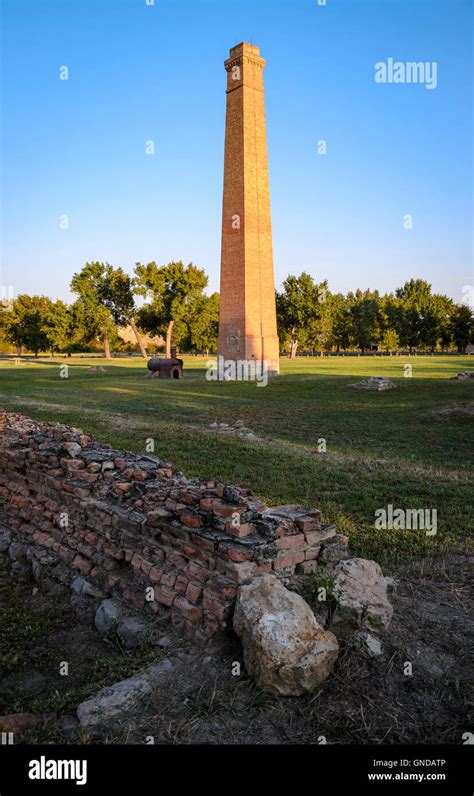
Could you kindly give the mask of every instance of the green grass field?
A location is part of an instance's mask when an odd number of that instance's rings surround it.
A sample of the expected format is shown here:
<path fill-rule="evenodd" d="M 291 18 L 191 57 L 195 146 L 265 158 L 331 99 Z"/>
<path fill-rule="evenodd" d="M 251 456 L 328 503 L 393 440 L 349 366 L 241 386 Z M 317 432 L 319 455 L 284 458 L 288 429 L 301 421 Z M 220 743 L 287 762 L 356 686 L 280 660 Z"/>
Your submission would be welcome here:
<path fill-rule="evenodd" d="M 471 515 L 473 383 L 450 381 L 449 377 L 474 366 L 470 357 L 391 357 L 300 358 L 294 362 L 282 360 L 282 376 L 271 380 L 266 388 L 243 382 L 222 383 L 205 380 L 205 357 L 185 357 L 185 377 L 182 382 L 147 379 L 145 363 L 137 358 L 108 360 L 78 358 L 26 360 L 15 366 L 12 360 L 0 360 L 0 407 L 46 421 L 58 421 L 80 427 L 116 447 L 144 453 L 147 438 L 155 439 L 155 453 L 190 475 L 234 481 L 247 486 L 269 503 L 302 503 L 320 507 L 325 521 L 336 522 L 340 531 L 350 535 L 352 552 L 393 565 L 416 553 L 466 551 L 472 531 Z M 431 538 L 421 531 L 380 531 L 374 529 L 374 511 L 391 503 L 398 508 L 438 509 L 438 533 Z M 231 423 L 239 418 L 264 441 L 257 443 L 209 431 L 209 424 L 215 420 Z M 371 375 L 387 375 L 395 381 L 397 389 L 381 393 L 345 389 L 345 385 Z M 89 374 L 90 364 L 103 364 L 106 373 Z M 60 378 L 60 363 L 69 365 L 69 378 Z M 318 439 L 327 440 L 327 453 L 318 453 Z M 412 378 L 404 377 L 404 364 L 412 364 Z"/>

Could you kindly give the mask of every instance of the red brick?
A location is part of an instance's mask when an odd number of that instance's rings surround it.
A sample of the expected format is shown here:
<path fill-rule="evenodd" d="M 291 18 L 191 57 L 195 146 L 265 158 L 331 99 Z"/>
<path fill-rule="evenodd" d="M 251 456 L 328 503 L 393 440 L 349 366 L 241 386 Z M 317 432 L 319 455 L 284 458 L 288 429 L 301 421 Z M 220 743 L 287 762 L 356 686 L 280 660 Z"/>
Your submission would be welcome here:
<path fill-rule="evenodd" d="M 118 548 L 112 545 L 108 544 L 104 544 L 103 548 L 103 552 L 117 560 L 125 560 L 125 551 Z"/>
<path fill-rule="evenodd" d="M 225 574 L 230 578 L 234 580 L 238 583 L 242 583 L 250 578 L 255 574 L 256 568 L 255 564 L 251 562 L 246 562 L 236 563 L 229 561 L 225 568 Z"/>
<path fill-rule="evenodd" d="M 163 572 L 160 583 L 165 586 L 172 588 L 175 584 L 176 580 L 176 574 L 173 573 Z"/>
<path fill-rule="evenodd" d="M 173 604 L 177 595 L 176 591 L 165 586 L 156 586 L 154 590 L 155 598 L 157 601 L 167 606 L 167 607 L 171 607 Z"/>
<path fill-rule="evenodd" d="M 137 480 L 142 481 L 148 479 L 147 473 L 137 468 L 128 468 L 123 471 L 123 476 L 132 480 Z"/>
<path fill-rule="evenodd" d="M 152 566 L 149 571 L 148 576 L 151 582 L 159 582 L 161 578 L 162 574 L 162 570 L 155 566 Z"/>
<path fill-rule="evenodd" d="M 226 527 L 226 532 L 238 538 L 242 538 L 255 533 L 255 525 L 251 523 L 245 523 L 238 525 L 233 525 L 227 522 Z"/>
<path fill-rule="evenodd" d="M 238 562 L 247 561 L 251 560 L 254 554 L 253 551 L 248 549 L 235 547 L 230 547 L 225 550 L 226 555 L 233 561 Z"/>
<path fill-rule="evenodd" d="M 203 599 L 203 606 L 205 610 L 215 616 L 220 621 L 222 621 L 229 616 L 233 607 L 227 603 L 223 602 L 217 598 L 212 596 L 205 592 Z"/>
<path fill-rule="evenodd" d="M 278 556 L 273 565 L 275 570 L 282 569 L 288 567 L 292 567 L 301 562 L 305 560 L 305 555 L 304 551 L 298 551 Z"/>
<path fill-rule="evenodd" d="M 200 506 L 201 510 L 206 511 L 211 511 L 213 508 L 215 501 L 216 503 L 216 498 L 207 497 L 200 500 Z"/>
<path fill-rule="evenodd" d="M 255 574 L 261 574 L 268 573 L 272 572 L 273 566 L 272 567 L 272 562 L 264 562 L 266 563 L 259 564 L 255 566 Z"/>
<path fill-rule="evenodd" d="M 283 537 L 276 540 L 276 546 L 278 550 L 282 550 L 300 547 L 303 547 L 305 543 L 305 537 L 303 533 L 299 534 L 293 535 L 287 537 Z"/>
<path fill-rule="evenodd" d="M 174 609 L 179 611 L 185 618 L 191 621 L 197 621 L 201 619 L 203 611 L 202 607 L 194 605 L 189 601 L 182 595 L 178 595 L 174 601 L 173 605 Z"/>
<path fill-rule="evenodd" d="M 202 527 L 203 521 L 201 517 L 193 512 L 189 511 L 185 511 L 180 514 L 180 521 L 187 527 L 193 528 L 197 528 Z"/>
<path fill-rule="evenodd" d="M 202 584 L 193 582 L 189 582 L 186 591 L 186 596 L 191 602 L 196 603 L 200 597 L 202 593 L 203 588 Z"/>
<path fill-rule="evenodd" d="M 76 472 L 76 477 L 80 478 L 88 483 L 94 483 L 99 479 L 99 475 L 85 471 L 80 470 Z"/>
<path fill-rule="evenodd" d="M 171 550 L 166 552 L 166 565 L 175 567 L 177 569 L 184 570 L 187 564 L 187 560 L 179 553 L 173 550 Z"/>
<path fill-rule="evenodd" d="M 62 458 L 60 460 L 61 464 L 69 470 L 78 470 L 82 469 L 86 466 L 83 461 L 78 459 L 68 459 Z"/>
<path fill-rule="evenodd" d="M 153 566 L 151 562 L 143 560 L 142 563 L 141 567 L 142 573 L 143 571 L 145 575 L 149 575 L 149 573 L 152 567 Z"/>
<path fill-rule="evenodd" d="M 15 495 L 11 496 L 10 501 L 13 505 L 16 505 L 21 508 L 25 508 L 29 506 L 30 504 L 30 499 L 22 497 L 18 495 Z"/>
<path fill-rule="evenodd" d="M 320 513 L 315 512 L 310 515 L 306 515 L 295 519 L 296 524 L 299 529 L 304 532 L 309 532 L 320 528 Z"/>
<path fill-rule="evenodd" d="M 213 513 L 218 516 L 225 518 L 232 517 L 233 514 L 242 514 L 246 512 L 246 507 L 227 504 L 219 504 L 216 502 L 213 508 Z"/>
<path fill-rule="evenodd" d="M 181 574 L 177 576 L 174 588 L 177 592 L 183 593 L 186 591 L 188 584 L 188 578 L 187 578 Z"/>
<path fill-rule="evenodd" d="M 334 537 L 336 534 L 336 529 L 332 526 L 330 526 L 325 529 L 316 530 L 305 533 L 306 543 L 311 546 L 318 546 L 321 542 Z"/>
<path fill-rule="evenodd" d="M 233 599 L 236 597 L 238 586 L 236 582 L 230 579 L 219 576 L 209 581 L 205 589 L 205 593 L 213 597 L 217 597 L 226 600 Z"/>
<path fill-rule="evenodd" d="M 203 567 L 196 562 L 190 561 L 187 568 L 187 572 L 195 579 L 203 583 L 207 581 L 209 577 L 209 572 Z"/>
<path fill-rule="evenodd" d="M 84 574 L 88 574 L 91 568 L 91 564 L 86 559 L 79 555 L 76 555 L 73 561 L 72 566 L 78 569 Z"/>

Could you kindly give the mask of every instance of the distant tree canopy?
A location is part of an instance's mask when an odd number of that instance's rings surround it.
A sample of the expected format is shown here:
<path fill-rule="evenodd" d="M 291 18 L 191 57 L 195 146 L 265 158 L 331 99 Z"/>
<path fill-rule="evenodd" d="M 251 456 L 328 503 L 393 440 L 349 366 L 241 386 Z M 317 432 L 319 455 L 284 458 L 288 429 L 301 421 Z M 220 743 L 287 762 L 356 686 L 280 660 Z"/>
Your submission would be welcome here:
<path fill-rule="evenodd" d="M 44 324 L 51 311 L 52 301 L 44 296 L 30 296 L 26 294 L 21 294 L 15 300 L 10 310 L 6 315 L 5 328 L 7 338 L 16 348 L 18 353 L 23 348 L 29 349 L 37 356 L 40 351 L 44 351 L 49 349 L 50 344 Z"/>
<path fill-rule="evenodd" d="M 185 266 L 181 260 L 158 266 L 155 261 L 145 264 L 137 263 L 132 277 L 119 267 L 100 262 L 89 262 L 71 279 L 71 290 L 78 297 L 71 305 L 42 296 L 19 295 L 15 300 L 1 305 L 0 322 L 0 350 L 12 345 L 18 351 L 70 353 L 101 345 L 107 358 L 113 350 L 124 350 L 128 346 L 117 333 L 120 328 L 131 326 L 142 357 L 148 356 L 141 335 L 162 336 L 166 341 L 166 352 L 168 357 L 173 343 L 182 351 L 205 353 L 216 350 L 218 330 L 219 294 L 205 294 L 208 281 L 205 271 L 191 263 Z M 281 348 L 295 357 L 298 350 L 329 351 L 377 349 L 391 353 L 400 349 L 442 351 L 454 348 L 461 353 L 474 339 L 473 311 L 465 304 L 457 304 L 446 296 L 433 293 L 430 283 L 420 279 L 411 279 L 393 293 L 381 295 L 377 291 L 359 290 L 345 294 L 330 292 L 326 281 L 318 282 L 304 271 L 299 276 L 289 275 L 276 295 L 278 332 Z"/>
<path fill-rule="evenodd" d="M 314 330 L 314 326 L 322 317 L 321 301 L 325 296 L 327 289 L 327 282 L 316 284 L 311 276 L 304 272 L 299 277 L 289 276 L 284 280 L 282 293 L 276 295 L 277 307 L 277 316 L 280 340 L 288 337 L 290 341 L 290 357 L 295 358 L 299 343 L 308 341 L 311 337 L 311 330 Z"/>
<path fill-rule="evenodd" d="M 211 300 L 203 294 L 209 280 L 203 270 L 190 263 L 186 266 L 180 261 L 160 266 L 153 261 L 145 265 L 137 263 L 135 269 L 135 292 L 144 298 L 147 303 L 138 312 L 139 323 L 142 329 L 151 334 L 164 334 L 166 339 L 166 357 L 170 356 L 172 337 L 180 344 L 185 341 L 192 346 L 194 333 L 194 343 L 198 340 L 202 341 L 203 332 L 207 333 L 204 347 L 208 348 L 215 343 L 211 333 L 216 320 L 212 316 L 213 308 L 216 312 L 216 299 Z M 199 308 L 207 313 L 209 330 L 202 330 L 202 320 L 199 316 Z"/>
<path fill-rule="evenodd" d="M 330 293 L 325 282 L 317 284 L 304 272 L 300 277 L 290 276 L 284 281 L 282 293 L 277 293 L 277 307 L 278 327 L 281 345 L 287 345 L 290 355 L 294 355 L 296 347 L 320 350 L 344 350 L 357 349 L 362 352 L 376 348 L 390 352 L 400 349 L 417 350 L 447 350 L 454 346 L 461 353 L 469 343 L 474 343 L 473 313 L 467 305 L 456 304 L 446 296 L 432 293 L 431 285 L 424 280 L 416 279 L 409 280 L 393 294 L 379 295 L 378 291 L 360 290 L 343 295 Z"/>

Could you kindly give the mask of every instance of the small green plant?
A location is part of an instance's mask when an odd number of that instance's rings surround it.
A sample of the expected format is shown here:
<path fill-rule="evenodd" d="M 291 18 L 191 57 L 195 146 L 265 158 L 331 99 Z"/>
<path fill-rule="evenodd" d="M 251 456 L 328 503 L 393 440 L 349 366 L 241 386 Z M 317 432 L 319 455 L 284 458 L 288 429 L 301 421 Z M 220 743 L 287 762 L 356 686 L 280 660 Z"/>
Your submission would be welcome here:
<path fill-rule="evenodd" d="M 321 571 L 315 570 L 307 575 L 304 580 L 303 591 L 304 597 L 310 602 L 325 603 L 328 607 L 335 606 L 337 602 L 334 592 L 335 584 L 335 578 Z"/>
<path fill-rule="evenodd" d="M 258 687 L 252 680 L 246 679 L 242 679 L 234 685 L 235 692 L 243 692 L 246 703 L 247 710 L 255 709 L 264 712 L 275 710 L 276 704 L 275 695 L 268 690 Z"/>
<path fill-rule="evenodd" d="M 218 711 L 222 704 L 223 692 L 217 686 L 217 677 L 211 689 L 207 690 L 204 684 L 194 693 L 186 697 L 184 701 L 185 706 L 194 714 L 200 716 L 208 716 Z"/>

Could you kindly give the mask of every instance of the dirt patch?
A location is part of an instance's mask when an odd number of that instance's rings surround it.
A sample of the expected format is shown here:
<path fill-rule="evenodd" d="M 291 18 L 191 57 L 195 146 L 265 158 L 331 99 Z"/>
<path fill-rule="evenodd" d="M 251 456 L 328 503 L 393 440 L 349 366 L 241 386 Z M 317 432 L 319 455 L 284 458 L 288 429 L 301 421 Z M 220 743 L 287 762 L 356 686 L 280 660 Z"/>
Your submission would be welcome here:
<path fill-rule="evenodd" d="M 352 651 L 344 640 L 333 674 L 312 696 L 280 699 L 255 687 L 245 676 L 239 641 L 231 632 L 202 650 L 175 634 L 169 626 L 163 626 L 164 648 L 127 653 L 112 639 L 102 639 L 92 626 L 74 616 L 66 599 L 52 598 L 13 581 L 2 567 L 2 637 L 6 638 L 5 622 L 14 621 L 18 629 L 14 649 L 2 650 L 1 712 L 55 710 L 57 720 L 51 725 L 24 733 L 16 743 L 63 742 L 87 743 L 93 740 L 79 729 L 74 717 L 77 704 L 100 688 L 132 674 L 165 654 L 173 661 L 173 668 L 157 692 L 135 715 L 96 738 L 94 742 L 137 743 L 164 743 L 257 744 L 332 743 L 411 743 L 458 744 L 469 726 L 468 675 L 469 648 L 474 638 L 473 603 L 467 584 L 473 580 L 468 558 L 455 556 L 448 560 L 428 559 L 414 562 L 397 575 L 395 590 L 390 594 L 395 613 L 389 631 L 382 636 L 383 655 L 373 659 Z M 70 661 L 68 678 L 59 676 L 59 661 Z"/>
<path fill-rule="evenodd" d="M 423 418 L 438 421 L 449 420 L 457 418 L 470 417 L 474 416 L 474 403 L 470 403 L 468 404 L 453 404 L 434 410 L 428 412 L 424 412 L 419 415 Z"/>

